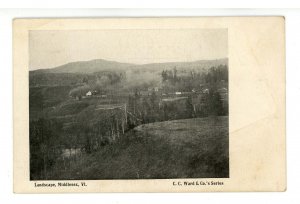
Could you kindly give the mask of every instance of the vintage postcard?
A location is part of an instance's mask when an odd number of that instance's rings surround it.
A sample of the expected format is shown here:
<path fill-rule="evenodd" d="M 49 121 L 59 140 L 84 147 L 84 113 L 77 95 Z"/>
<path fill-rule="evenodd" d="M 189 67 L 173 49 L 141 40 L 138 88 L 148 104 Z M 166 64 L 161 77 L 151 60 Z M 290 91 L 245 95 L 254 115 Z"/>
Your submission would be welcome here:
<path fill-rule="evenodd" d="M 117 18 L 71 19 L 14 19 L 13 26 L 14 83 L 14 193 L 109 192 L 214 192 L 245 191 L 286 191 L 285 120 L 285 21 L 283 17 L 182 17 L 178 18 Z"/>

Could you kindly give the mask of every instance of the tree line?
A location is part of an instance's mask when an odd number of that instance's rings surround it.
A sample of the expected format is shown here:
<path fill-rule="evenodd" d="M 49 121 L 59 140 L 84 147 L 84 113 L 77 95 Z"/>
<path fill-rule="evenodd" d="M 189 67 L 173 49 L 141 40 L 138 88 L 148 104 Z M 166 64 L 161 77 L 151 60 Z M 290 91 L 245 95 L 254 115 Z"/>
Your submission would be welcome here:
<path fill-rule="evenodd" d="M 70 154 L 72 149 L 79 149 L 83 152 L 89 154 L 106 145 L 113 143 L 127 131 L 140 124 L 162 121 L 178 119 L 198 117 L 205 117 L 211 115 L 228 115 L 228 104 L 224 106 L 224 102 L 221 101 L 221 96 L 218 90 L 221 87 L 227 87 L 228 81 L 228 73 L 227 66 L 223 65 L 217 67 L 213 67 L 206 72 L 186 71 L 183 73 L 175 68 L 171 70 L 163 70 L 161 74 L 162 91 L 166 93 L 178 91 L 185 91 L 190 92 L 195 88 L 198 92 L 188 94 L 185 99 L 168 102 L 162 102 L 163 97 L 161 92 L 152 91 L 149 95 L 142 95 L 137 87 L 133 94 L 129 94 L 126 104 L 126 111 L 122 109 L 107 110 L 95 111 L 97 104 L 91 104 L 72 117 L 65 119 L 49 118 L 47 119 L 42 117 L 38 119 L 30 121 L 30 179 L 46 179 L 51 177 L 51 170 L 58 162 L 62 162 L 63 168 L 68 168 L 68 164 L 72 160 L 61 160 L 62 150 L 69 149 Z M 111 86 L 111 83 L 119 83 L 120 78 L 114 75 L 101 80 L 101 87 Z M 83 83 L 89 84 L 90 82 L 88 78 L 82 80 Z M 209 89 L 208 93 L 201 93 L 202 89 Z"/>
<path fill-rule="evenodd" d="M 227 65 L 220 65 L 216 67 L 212 67 L 206 71 L 193 69 L 191 70 L 183 70 L 179 69 L 179 70 L 175 67 L 170 70 L 163 70 L 161 73 L 162 83 L 162 87 L 164 92 L 172 92 L 179 91 L 188 92 L 193 90 L 199 90 L 203 86 L 210 88 L 214 86 L 222 81 L 228 84 L 228 69 Z"/>

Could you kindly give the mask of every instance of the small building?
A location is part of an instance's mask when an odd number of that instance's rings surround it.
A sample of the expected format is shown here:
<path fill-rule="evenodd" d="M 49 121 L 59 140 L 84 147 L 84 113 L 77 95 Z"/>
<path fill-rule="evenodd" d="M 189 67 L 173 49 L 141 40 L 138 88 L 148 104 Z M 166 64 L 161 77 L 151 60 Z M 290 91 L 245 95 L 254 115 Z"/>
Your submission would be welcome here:
<path fill-rule="evenodd" d="M 185 100 L 189 97 L 174 97 L 170 98 L 166 98 L 160 100 L 163 102 L 173 102 L 183 100 Z"/>
<path fill-rule="evenodd" d="M 92 92 L 90 91 L 89 90 L 86 94 L 87 97 L 92 96 Z"/>
<path fill-rule="evenodd" d="M 176 95 L 181 95 L 183 93 L 181 92 L 175 92 Z"/>
<path fill-rule="evenodd" d="M 207 94 L 209 94 L 209 89 L 207 88 L 203 90 L 202 93 Z"/>
<path fill-rule="evenodd" d="M 139 91 L 137 94 L 141 96 L 146 96 L 150 95 L 151 92 L 149 91 Z"/>
<path fill-rule="evenodd" d="M 222 93 L 227 93 L 229 91 L 225 88 L 221 88 L 217 90 L 219 91 L 217 92 Z"/>
<path fill-rule="evenodd" d="M 148 87 L 148 92 L 154 92 L 152 91 L 156 92 L 159 92 L 161 88 L 157 87 Z"/>

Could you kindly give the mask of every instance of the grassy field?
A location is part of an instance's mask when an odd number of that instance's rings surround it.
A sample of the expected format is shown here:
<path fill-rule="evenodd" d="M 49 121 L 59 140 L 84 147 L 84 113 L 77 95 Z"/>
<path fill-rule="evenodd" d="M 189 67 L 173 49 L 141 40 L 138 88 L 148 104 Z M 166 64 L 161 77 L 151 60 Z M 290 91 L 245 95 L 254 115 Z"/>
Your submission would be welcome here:
<path fill-rule="evenodd" d="M 160 122 L 142 125 L 128 132 L 114 144 L 105 146 L 100 150 L 91 154 L 85 155 L 73 162 L 67 170 L 54 172 L 50 179 L 152 179 L 175 178 L 222 178 L 229 177 L 229 165 L 228 150 L 229 146 L 228 133 L 228 116 L 222 117 L 213 117 L 188 119 Z M 62 168 L 56 165 L 56 169 L 62 169 Z"/>

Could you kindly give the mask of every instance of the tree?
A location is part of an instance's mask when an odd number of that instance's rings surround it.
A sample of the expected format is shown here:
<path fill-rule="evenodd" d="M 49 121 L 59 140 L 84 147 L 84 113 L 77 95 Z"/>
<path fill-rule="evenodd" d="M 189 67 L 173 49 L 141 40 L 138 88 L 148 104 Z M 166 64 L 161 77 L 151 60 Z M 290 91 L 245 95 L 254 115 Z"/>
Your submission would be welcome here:
<path fill-rule="evenodd" d="M 218 115 L 223 115 L 223 106 L 220 94 L 218 93 L 220 92 L 215 92 L 214 97 L 214 101 L 215 113 Z"/>
<path fill-rule="evenodd" d="M 172 81 L 174 85 L 178 80 L 177 75 L 177 71 L 176 67 L 174 67 L 173 72 L 173 80 Z"/>
<path fill-rule="evenodd" d="M 62 126 L 61 124 L 54 120 L 47 120 L 42 118 L 38 120 L 30 122 L 30 136 L 29 134 L 30 140 L 30 179 L 47 179 L 47 177 L 50 172 L 52 166 L 54 165 L 55 161 L 59 156 L 56 151 L 59 147 L 60 142 L 59 141 L 59 135 L 58 135 L 61 130 Z"/>
<path fill-rule="evenodd" d="M 152 91 L 152 92 L 150 96 L 150 100 L 151 106 L 153 110 L 156 110 L 158 105 L 157 100 L 157 96 L 155 92 L 156 91 Z"/>
<path fill-rule="evenodd" d="M 186 107 L 187 113 L 187 117 L 190 118 L 194 116 L 194 111 L 193 107 L 192 100 L 191 96 L 189 96 L 186 101 Z"/>
<path fill-rule="evenodd" d="M 167 80 L 168 76 L 166 71 L 164 70 L 163 69 L 161 76 L 162 74 L 162 81 L 165 82 Z"/>
<path fill-rule="evenodd" d="M 84 78 L 83 76 L 82 82 L 86 84 L 88 84 L 88 77 L 86 75 Z"/>
<path fill-rule="evenodd" d="M 210 93 L 207 96 L 206 105 L 208 112 L 209 115 L 222 115 L 223 111 L 223 106 L 220 94 L 216 91 L 212 89 L 211 89 Z"/>

